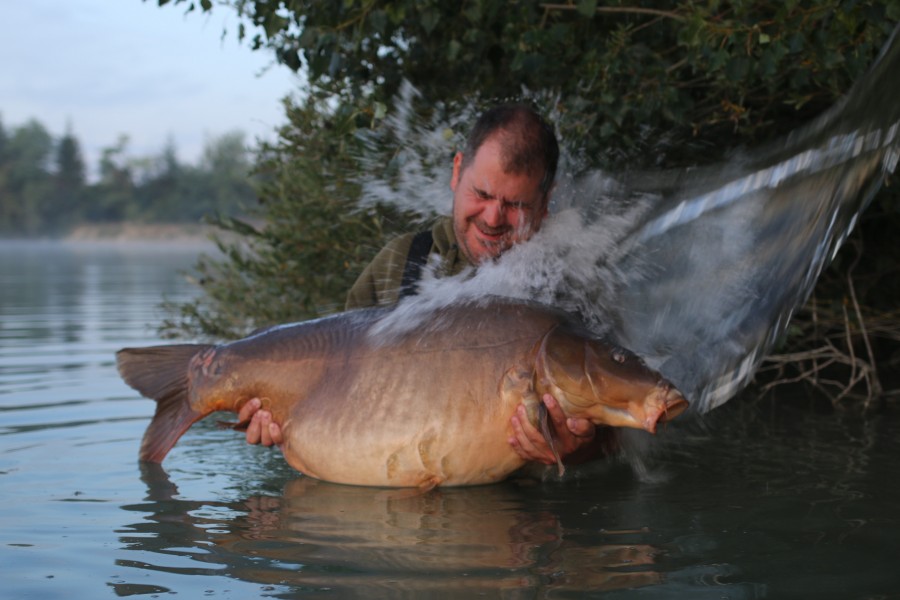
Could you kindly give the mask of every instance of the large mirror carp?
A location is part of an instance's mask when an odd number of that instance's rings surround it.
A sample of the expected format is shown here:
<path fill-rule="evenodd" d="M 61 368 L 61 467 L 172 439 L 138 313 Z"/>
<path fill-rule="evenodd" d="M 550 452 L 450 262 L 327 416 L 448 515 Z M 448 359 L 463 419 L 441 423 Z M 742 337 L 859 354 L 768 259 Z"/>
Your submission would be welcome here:
<path fill-rule="evenodd" d="M 382 323 L 396 309 L 382 308 L 358 310 L 310 321 L 273 327 L 237 341 L 220 345 L 184 344 L 122 349 L 117 354 L 119 373 L 128 384 L 158 404 L 142 443 L 140 459 L 160 463 L 184 432 L 197 421 L 216 411 L 239 411 L 245 402 L 257 396 L 283 430 L 285 459 L 303 474 L 337 483 L 398 487 L 423 487 L 483 484 L 502 480 L 525 464 L 507 443 L 512 431 L 509 421 L 519 403 L 524 403 L 534 424 L 541 426 L 544 393 L 552 393 L 568 416 L 586 418 L 598 425 L 639 428 L 654 433 L 657 425 L 682 413 L 688 405 L 681 393 L 633 353 L 592 335 L 567 315 L 535 303 L 493 297 L 441 307 L 426 319 L 393 331 Z M 544 417 L 544 436 L 551 436 Z"/>

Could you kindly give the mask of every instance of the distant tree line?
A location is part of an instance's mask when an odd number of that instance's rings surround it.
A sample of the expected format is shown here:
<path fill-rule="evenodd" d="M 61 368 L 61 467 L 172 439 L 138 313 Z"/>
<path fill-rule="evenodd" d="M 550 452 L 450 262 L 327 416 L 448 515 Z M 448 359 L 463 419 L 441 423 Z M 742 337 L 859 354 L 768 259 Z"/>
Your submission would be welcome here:
<path fill-rule="evenodd" d="M 125 221 L 155 223 L 195 223 L 208 215 L 238 215 L 256 198 L 250 174 L 252 161 L 246 148 L 243 133 L 236 131 L 209 139 L 197 164 L 191 165 L 179 161 L 174 143 L 170 141 L 157 156 L 133 157 L 128 154 L 128 137 L 123 135 L 112 145 L 103 150 L 96 170 L 97 178 L 90 178 L 79 140 L 69 131 L 56 139 L 39 120 L 31 120 L 24 124 L 8 128 L 0 120 L 0 236 L 58 235 L 82 223 L 105 223 Z"/>

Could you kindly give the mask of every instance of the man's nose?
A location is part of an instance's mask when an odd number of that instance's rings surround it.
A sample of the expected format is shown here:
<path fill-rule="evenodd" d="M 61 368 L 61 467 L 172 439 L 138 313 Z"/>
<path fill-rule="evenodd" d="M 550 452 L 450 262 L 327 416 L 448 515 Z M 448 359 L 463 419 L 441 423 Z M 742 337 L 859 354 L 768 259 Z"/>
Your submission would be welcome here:
<path fill-rule="evenodd" d="M 490 227 L 499 227 L 503 225 L 505 221 L 505 216 L 501 202 L 496 200 L 490 200 L 484 207 L 481 216 L 484 223 Z"/>

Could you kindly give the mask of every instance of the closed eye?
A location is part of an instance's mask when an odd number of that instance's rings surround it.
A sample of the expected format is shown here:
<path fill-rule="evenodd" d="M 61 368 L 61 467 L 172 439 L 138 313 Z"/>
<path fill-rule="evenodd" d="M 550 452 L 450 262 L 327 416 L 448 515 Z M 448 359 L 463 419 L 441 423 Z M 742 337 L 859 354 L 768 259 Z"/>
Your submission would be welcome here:
<path fill-rule="evenodd" d="M 480 199 L 485 200 L 489 200 L 494 199 L 492 195 L 486 191 L 478 188 L 473 188 L 475 193 Z"/>

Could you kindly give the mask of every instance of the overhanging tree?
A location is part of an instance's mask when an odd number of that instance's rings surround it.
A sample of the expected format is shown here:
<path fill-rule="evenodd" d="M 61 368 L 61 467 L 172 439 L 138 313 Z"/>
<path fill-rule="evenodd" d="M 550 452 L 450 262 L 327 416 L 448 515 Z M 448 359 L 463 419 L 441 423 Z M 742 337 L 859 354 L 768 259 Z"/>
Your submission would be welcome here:
<path fill-rule="evenodd" d="M 173 3 L 206 10 L 233 10 L 242 18 L 235 34 L 248 40 L 253 48 L 267 50 L 292 70 L 304 69 L 312 87 L 375 113 L 378 103 L 390 103 L 403 81 L 410 81 L 428 100 L 454 105 L 477 97 L 486 101 L 520 95 L 523 87 L 555 94 L 563 139 L 583 141 L 584 145 L 617 150 L 602 156 L 642 156 L 644 131 L 657 138 L 665 131 L 672 140 L 691 140 L 708 153 L 707 141 L 721 150 L 725 131 L 728 143 L 743 143 L 772 134 L 829 106 L 867 68 L 900 17 L 900 0 L 841 1 L 837 0 L 696 2 L 575 1 L 556 3 L 498 0 L 451 2 L 440 0 L 293 0 L 287 1 L 227 0 L 219 4 L 179 0 Z"/>

